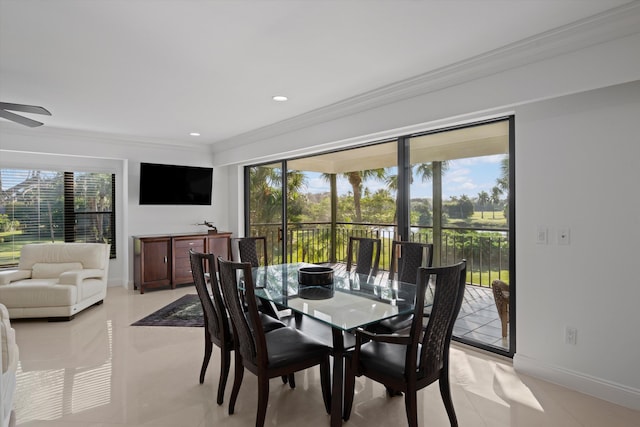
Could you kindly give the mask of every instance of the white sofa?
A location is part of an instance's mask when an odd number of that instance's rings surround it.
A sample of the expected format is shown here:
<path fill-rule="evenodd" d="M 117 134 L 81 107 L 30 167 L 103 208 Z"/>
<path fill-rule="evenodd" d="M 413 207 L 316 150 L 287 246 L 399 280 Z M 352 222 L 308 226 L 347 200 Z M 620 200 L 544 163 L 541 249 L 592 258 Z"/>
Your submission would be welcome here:
<path fill-rule="evenodd" d="M 15 425 L 15 417 L 13 409 L 16 387 L 16 377 L 17 365 L 19 354 L 15 338 L 15 330 L 10 326 L 9 314 L 5 306 L 0 303 L 0 343 L 1 347 L 0 358 L 1 373 L 0 374 L 0 427 L 6 427 Z"/>
<path fill-rule="evenodd" d="M 0 302 L 6 306 L 11 318 L 46 318 L 71 320 L 77 313 L 92 305 L 102 303 L 106 295 L 110 249 L 110 244 L 92 243 L 40 243 L 26 245 L 22 247 L 18 269 L 12 270 L 0 271 Z"/>

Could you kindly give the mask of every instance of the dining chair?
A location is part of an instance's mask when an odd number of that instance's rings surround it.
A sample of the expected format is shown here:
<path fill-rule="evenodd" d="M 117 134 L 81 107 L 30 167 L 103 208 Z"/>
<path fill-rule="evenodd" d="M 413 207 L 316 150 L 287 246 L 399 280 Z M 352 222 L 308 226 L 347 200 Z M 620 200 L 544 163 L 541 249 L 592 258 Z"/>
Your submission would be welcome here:
<path fill-rule="evenodd" d="M 205 342 L 205 352 L 199 379 L 201 385 L 204 381 L 205 375 L 211 356 L 214 344 L 220 348 L 220 374 L 217 397 L 217 404 L 222 404 L 231 361 L 231 352 L 233 348 L 233 335 L 216 277 L 215 258 L 213 254 L 200 253 L 190 250 L 189 254 L 192 273 L 196 289 L 203 309 Z M 209 271 L 212 285 L 210 294 L 206 283 L 205 270 Z"/>
<path fill-rule="evenodd" d="M 215 258 L 213 254 L 195 252 L 192 248 L 189 252 L 192 275 L 203 311 L 205 343 L 205 352 L 199 379 L 200 384 L 204 383 L 205 374 L 211 357 L 214 344 L 220 348 L 220 374 L 217 397 L 217 402 L 220 406 L 223 402 L 225 388 L 230 368 L 231 355 L 234 345 L 232 329 L 224 303 L 218 280 Z M 261 314 L 260 321 L 264 329 L 268 332 L 285 326 L 282 322 L 269 316 Z M 210 292 L 206 278 L 205 271 L 209 272 Z"/>
<path fill-rule="evenodd" d="M 326 412 L 330 412 L 330 402 L 331 398 L 330 381 L 329 347 L 324 345 L 293 328 L 285 327 L 266 333 L 258 320 L 259 314 L 253 286 L 252 268 L 250 263 L 239 263 L 225 260 L 219 256 L 218 263 L 222 292 L 230 316 L 235 338 L 235 376 L 229 406 L 229 414 L 233 414 L 235 405 L 243 378 L 245 368 L 258 377 L 258 400 L 256 420 L 256 427 L 264 426 L 269 392 L 269 378 L 285 377 L 296 372 L 319 365 L 320 369 L 321 388 Z M 241 276 L 245 284 L 243 291 L 238 288 L 238 280 Z M 246 312 L 241 292 L 246 294 Z M 255 327 L 251 328 L 252 323 Z"/>
<path fill-rule="evenodd" d="M 416 284 L 417 282 L 418 272 L 420 267 L 431 267 L 433 258 L 433 244 L 416 242 L 393 240 L 391 248 L 391 254 L 389 274 L 389 280 L 397 280 L 402 282 Z M 371 332 L 380 333 L 394 333 L 409 328 L 413 318 L 413 314 L 404 314 L 389 318 L 365 328 Z M 429 317 L 430 308 L 426 308 L 422 316 Z"/>
<path fill-rule="evenodd" d="M 253 237 L 245 237 L 233 238 L 231 239 L 233 259 L 240 262 L 246 262 L 250 263 L 252 267 L 256 267 L 269 264 L 268 260 L 267 241 L 265 236 L 257 236 Z"/>
<path fill-rule="evenodd" d="M 392 240 L 389 279 L 415 284 L 417 283 L 418 267 L 431 267 L 433 259 L 433 244 L 416 242 Z"/>
<path fill-rule="evenodd" d="M 355 263 L 355 273 L 365 275 L 369 278 L 375 277 L 378 273 L 381 247 L 381 240 L 376 238 L 371 238 L 350 236 L 348 243 L 347 254 L 346 271 L 350 274 L 354 264 L 354 255 L 356 256 Z"/>
<path fill-rule="evenodd" d="M 363 375 L 384 385 L 392 396 L 401 391 L 405 396 L 405 406 L 409 427 L 418 426 L 417 413 L 417 391 L 437 381 L 451 426 L 458 426 L 457 420 L 451 397 L 449 381 L 449 350 L 453 327 L 463 300 L 466 276 L 466 260 L 452 266 L 420 268 L 418 274 L 415 308 L 409 335 L 387 334 L 376 334 L 360 329 L 356 330 L 356 347 L 348 356 L 345 374 L 345 392 L 343 417 L 345 421 L 349 419 L 354 397 L 355 377 Z M 435 284 L 433 308 L 423 335 L 422 313 L 425 297 L 425 290 L 431 277 Z"/>
<path fill-rule="evenodd" d="M 251 237 L 231 238 L 232 255 L 232 259 L 239 262 L 247 262 L 254 268 L 269 265 L 268 259 L 267 240 L 265 236 L 255 236 Z M 274 302 L 258 298 L 259 310 L 275 318 L 279 318 L 279 308 Z M 295 382 L 294 373 L 289 376 L 282 376 L 283 383 L 289 383 L 290 387 L 295 389 Z M 267 273 L 265 272 L 265 281 Z"/>

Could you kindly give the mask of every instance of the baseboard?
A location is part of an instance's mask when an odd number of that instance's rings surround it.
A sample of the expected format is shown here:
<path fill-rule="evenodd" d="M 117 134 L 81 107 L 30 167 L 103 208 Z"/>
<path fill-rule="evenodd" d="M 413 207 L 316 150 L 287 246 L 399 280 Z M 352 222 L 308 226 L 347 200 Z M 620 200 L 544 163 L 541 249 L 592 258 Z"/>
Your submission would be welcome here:
<path fill-rule="evenodd" d="M 513 365 L 515 370 L 521 373 L 542 379 L 594 397 L 636 410 L 640 410 L 640 390 L 620 384 L 598 378 L 557 366 L 546 364 L 544 362 L 518 354 L 513 357 Z"/>

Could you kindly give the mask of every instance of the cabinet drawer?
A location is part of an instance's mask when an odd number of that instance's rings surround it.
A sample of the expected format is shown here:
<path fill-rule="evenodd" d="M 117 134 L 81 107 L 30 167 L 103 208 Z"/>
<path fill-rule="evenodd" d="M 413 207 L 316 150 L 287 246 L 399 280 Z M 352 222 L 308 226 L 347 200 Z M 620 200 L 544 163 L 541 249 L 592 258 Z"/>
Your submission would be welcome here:
<path fill-rule="evenodd" d="M 205 238 L 199 239 L 184 239 L 186 240 L 176 239 L 174 241 L 174 247 L 178 250 L 183 249 L 187 251 L 192 248 L 195 250 L 204 250 L 205 242 Z"/>
<path fill-rule="evenodd" d="M 191 267 L 190 260 L 187 256 L 187 258 L 176 258 L 174 265 L 174 269 L 176 276 L 184 277 L 186 276 L 191 277 Z"/>

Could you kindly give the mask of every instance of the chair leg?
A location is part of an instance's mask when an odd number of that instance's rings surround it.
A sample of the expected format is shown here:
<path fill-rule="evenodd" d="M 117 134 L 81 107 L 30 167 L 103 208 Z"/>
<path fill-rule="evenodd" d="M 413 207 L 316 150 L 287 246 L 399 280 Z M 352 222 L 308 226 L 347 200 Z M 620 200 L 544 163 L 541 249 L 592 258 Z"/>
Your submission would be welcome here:
<path fill-rule="evenodd" d="M 205 352 L 200 374 L 199 381 L 201 385 L 204 381 L 206 370 L 208 366 L 211 357 L 213 344 L 210 339 L 207 331 L 205 329 Z"/>
<path fill-rule="evenodd" d="M 351 366 L 351 360 L 347 357 L 345 364 L 344 384 L 343 409 L 343 420 L 348 421 L 350 417 L 354 396 L 355 382 L 355 374 L 353 369 Z"/>
<path fill-rule="evenodd" d="M 508 337 L 507 336 L 508 325 L 507 327 L 508 320 L 508 311 L 507 311 L 503 309 L 500 313 L 500 317 L 502 329 L 502 337 L 504 338 Z"/>
<path fill-rule="evenodd" d="M 269 391 L 269 378 L 264 375 L 258 377 L 258 403 L 256 419 L 256 427 L 263 427 L 265 422 Z"/>
<path fill-rule="evenodd" d="M 457 427 L 458 425 L 457 419 L 454 408 L 451 396 L 449 380 L 447 371 L 440 375 L 439 384 L 440 391 L 443 401 L 445 407 L 449 418 L 451 427 Z"/>
<path fill-rule="evenodd" d="M 331 409 L 331 386 L 330 369 L 330 365 L 328 355 L 327 358 L 324 362 L 320 364 L 320 375 L 322 394 L 326 412 L 330 415 Z"/>
<path fill-rule="evenodd" d="M 218 405 L 222 405 L 224 397 L 224 391 L 226 386 L 228 375 L 230 370 L 231 358 L 231 352 L 228 350 L 221 350 L 221 362 L 219 383 L 218 388 L 217 401 Z"/>
<path fill-rule="evenodd" d="M 244 371 L 244 367 L 242 363 L 242 357 L 240 356 L 238 351 L 235 351 L 235 367 L 234 382 L 230 399 L 229 406 L 229 415 L 233 414 L 236 400 L 239 393 L 240 387 L 242 382 Z"/>
<path fill-rule="evenodd" d="M 283 384 L 287 384 L 288 382 L 288 376 L 286 375 L 282 375 L 281 379 L 282 379 Z"/>
<path fill-rule="evenodd" d="M 293 389 L 296 387 L 295 380 L 295 374 L 293 373 L 288 375 L 288 382 L 291 389 Z"/>
<path fill-rule="evenodd" d="M 417 389 L 408 389 L 405 394 L 405 408 L 409 427 L 418 427 L 417 410 Z"/>

